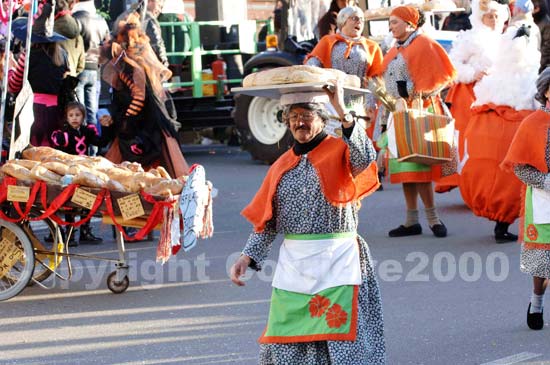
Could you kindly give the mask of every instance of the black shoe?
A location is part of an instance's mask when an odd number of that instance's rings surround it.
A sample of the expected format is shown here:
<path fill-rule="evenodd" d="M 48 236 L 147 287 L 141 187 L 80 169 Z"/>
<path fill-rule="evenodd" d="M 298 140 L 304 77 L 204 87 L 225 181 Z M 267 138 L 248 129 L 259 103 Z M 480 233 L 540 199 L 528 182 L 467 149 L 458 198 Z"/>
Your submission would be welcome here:
<path fill-rule="evenodd" d="M 401 225 L 397 228 L 390 231 L 389 232 L 389 236 L 392 237 L 400 237 L 407 236 L 418 235 L 422 234 L 422 229 L 421 225 L 417 223 L 418 224 L 413 224 L 412 226 L 406 227 L 403 225 Z"/>
<path fill-rule="evenodd" d="M 436 224 L 432 226 L 430 226 L 430 228 L 435 236 L 438 237 L 446 237 L 447 235 L 447 229 L 445 225 L 440 220 L 440 224 Z"/>
<path fill-rule="evenodd" d="M 543 312 L 539 313 L 530 313 L 531 304 L 530 302 L 528 307 L 527 314 L 527 324 L 530 329 L 535 330 L 540 330 L 544 327 Z"/>
<path fill-rule="evenodd" d="M 383 191 L 384 189 L 382 184 L 380 184 L 376 191 Z"/>
<path fill-rule="evenodd" d="M 82 244 L 99 244 L 103 242 L 103 238 L 97 237 L 93 234 L 90 226 L 86 226 L 86 227 L 83 226 L 81 230 L 79 242 Z"/>
<path fill-rule="evenodd" d="M 496 243 L 504 243 L 513 242 L 517 241 L 518 237 L 518 236 L 509 232 L 503 232 L 496 233 L 495 231 L 495 239 Z"/>

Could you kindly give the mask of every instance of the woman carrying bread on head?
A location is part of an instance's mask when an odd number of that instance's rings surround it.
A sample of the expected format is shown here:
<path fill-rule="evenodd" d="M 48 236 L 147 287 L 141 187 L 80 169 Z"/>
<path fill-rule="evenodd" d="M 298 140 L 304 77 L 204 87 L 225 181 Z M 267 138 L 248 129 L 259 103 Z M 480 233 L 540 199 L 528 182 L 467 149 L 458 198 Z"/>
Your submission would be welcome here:
<path fill-rule="evenodd" d="M 272 284 L 273 288 L 270 309 L 266 329 L 260 339 L 260 365 L 304 364 L 384 364 L 386 355 L 380 293 L 367 242 L 357 234 L 359 201 L 378 188 L 374 148 L 364 129 L 358 127 L 345 108 L 341 83 L 337 80 L 334 93 L 325 94 L 317 92 L 285 94 L 281 97 L 282 116 L 295 140 L 293 148 L 284 153 L 270 168 L 260 188 L 251 202 L 241 214 L 255 226 L 241 254 L 231 269 L 231 279 L 238 286 L 245 285 L 242 278 L 248 268 L 260 270 L 271 250 L 278 234 L 284 235 Z M 325 106 L 330 102 L 340 118 L 343 134 L 342 138 L 331 137 L 323 130 L 329 117 Z"/>
<path fill-rule="evenodd" d="M 439 96 L 440 91 L 454 79 L 456 72 L 445 50 L 434 40 L 419 31 L 424 22 L 423 14 L 411 6 L 400 6 L 392 10 L 389 20 L 389 28 L 397 42 L 385 55 L 382 67 L 385 84 L 388 93 L 395 98 L 402 98 L 409 108 L 421 99 L 422 108 L 437 114 L 443 114 L 442 102 Z M 436 237 L 446 237 L 447 229 L 438 216 L 435 206 L 432 181 L 437 181 L 441 176 L 441 167 L 408 162 L 399 162 L 395 159 L 389 159 L 390 183 L 402 183 L 407 209 L 406 222 L 388 233 L 390 237 L 398 237 L 422 234 L 422 229 L 418 219 L 418 195 L 423 202 L 429 226 Z"/>
<path fill-rule="evenodd" d="M 377 43 L 362 36 L 365 21 L 363 11 L 358 6 L 349 6 L 340 10 L 337 16 L 337 32 L 324 36 L 313 50 L 307 57 L 304 64 L 312 66 L 337 69 L 351 75 L 357 75 L 361 80 L 361 87 L 367 87 L 367 79 L 381 73 L 383 56 L 380 48 Z M 373 97 L 368 98 L 366 106 L 363 96 L 355 96 L 345 100 L 347 107 L 353 110 L 359 115 L 365 115 L 365 107 L 369 117 L 374 120 L 375 101 Z"/>

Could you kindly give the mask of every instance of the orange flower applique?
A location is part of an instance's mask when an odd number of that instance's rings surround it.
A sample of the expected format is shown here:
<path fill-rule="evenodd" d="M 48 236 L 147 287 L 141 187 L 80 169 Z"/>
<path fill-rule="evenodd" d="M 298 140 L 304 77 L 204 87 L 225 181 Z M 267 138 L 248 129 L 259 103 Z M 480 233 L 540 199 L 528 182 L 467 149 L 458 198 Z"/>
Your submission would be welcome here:
<path fill-rule="evenodd" d="M 528 238 L 532 241 L 536 241 L 538 237 L 538 232 L 536 228 L 533 224 L 529 224 L 526 230 L 526 234 Z"/>
<path fill-rule="evenodd" d="M 309 309 L 311 317 L 321 317 L 330 305 L 331 304 L 329 299 L 323 296 L 317 295 L 316 295 L 310 300 L 309 305 Z"/>
<path fill-rule="evenodd" d="M 329 308 L 326 314 L 326 319 L 327 325 L 331 328 L 338 328 L 345 324 L 347 321 L 348 314 L 342 308 L 339 304 L 335 304 L 330 308 Z"/>

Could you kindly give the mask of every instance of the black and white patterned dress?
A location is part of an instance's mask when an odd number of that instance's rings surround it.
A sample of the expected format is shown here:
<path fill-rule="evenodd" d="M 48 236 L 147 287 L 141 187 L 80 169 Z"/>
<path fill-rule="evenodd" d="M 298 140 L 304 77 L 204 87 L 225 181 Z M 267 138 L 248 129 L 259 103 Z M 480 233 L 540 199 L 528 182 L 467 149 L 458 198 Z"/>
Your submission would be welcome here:
<path fill-rule="evenodd" d="M 259 268 L 269 254 L 274 240 L 277 234 L 311 234 L 353 232 L 357 230 L 358 222 L 358 209 L 356 204 L 351 203 L 336 207 L 328 202 L 322 192 L 318 175 L 305 153 L 297 166 L 282 176 L 273 200 L 273 218 L 266 225 L 266 229 L 261 233 L 252 233 L 242 253 L 253 259 Z M 368 244 L 359 236 L 362 283 L 359 290 L 358 324 L 356 341 L 326 341 L 286 344 L 261 344 L 259 363 L 263 365 L 274 364 L 318 365 L 325 364 L 385 364 L 385 346 L 381 300 L 378 283 L 374 272 Z M 342 138 L 349 145 L 353 173 L 357 174 L 368 166 L 376 157 L 376 153 L 371 142 L 361 128 L 354 128 L 350 138 Z"/>
<path fill-rule="evenodd" d="M 345 72 L 346 74 L 358 76 L 361 80 L 361 87 L 365 88 L 367 86 L 365 76 L 368 71 L 367 66 L 368 54 L 366 49 L 360 44 L 353 45 L 349 57 L 344 57 L 348 46 L 343 42 L 336 42 L 332 49 L 331 56 L 331 68 Z M 366 99 L 361 96 L 346 97 L 345 102 L 348 107 L 359 112 L 359 115 L 363 115 L 363 111 L 357 110 L 353 107 L 357 105 L 364 108 L 376 108 L 376 100 L 372 94 L 367 94 Z M 315 57 L 311 57 L 306 61 L 306 65 L 318 67 L 323 67 L 321 61 Z"/>
<path fill-rule="evenodd" d="M 534 276 L 542 278 L 550 278 L 550 250 L 536 249 L 526 249 L 524 245 L 522 245 L 520 260 L 520 270 L 525 273 Z M 544 180 L 549 178 L 549 174 L 546 174 L 529 165 L 516 165 L 514 168 L 514 172 L 519 179 L 526 184 L 536 188 L 543 189 L 545 188 Z M 550 130 L 547 139 L 547 144 L 545 154 L 547 166 L 550 167 Z"/>

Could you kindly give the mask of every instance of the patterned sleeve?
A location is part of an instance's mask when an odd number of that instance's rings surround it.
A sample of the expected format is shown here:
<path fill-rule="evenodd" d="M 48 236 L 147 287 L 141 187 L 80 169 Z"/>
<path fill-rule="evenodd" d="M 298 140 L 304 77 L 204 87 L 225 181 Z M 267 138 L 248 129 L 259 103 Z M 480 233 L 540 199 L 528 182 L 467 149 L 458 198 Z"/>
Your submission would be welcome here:
<path fill-rule="evenodd" d="M 535 188 L 542 189 L 550 191 L 550 174 L 543 173 L 531 165 L 520 164 L 514 166 L 514 172 L 517 177 L 523 182 L 528 185 Z M 550 131 L 549 129 L 545 154 L 546 163 L 550 168 Z"/>
<path fill-rule="evenodd" d="M 308 59 L 305 64 L 309 66 L 319 67 L 322 68 L 323 66 L 319 59 L 316 57 L 312 57 Z"/>
<path fill-rule="evenodd" d="M 348 137 L 344 135 L 343 139 L 348 145 L 350 152 L 350 158 L 352 166 L 353 176 L 357 175 L 368 167 L 370 163 L 376 160 L 376 151 L 371 140 L 368 137 L 364 129 L 356 122 L 350 136 Z"/>
<path fill-rule="evenodd" d="M 540 189 L 545 189 L 545 181 L 550 178 L 550 174 L 545 174 L 538 170 L 534 167 L 529 165 L 514 165 L 514 171 L 515 175 L 524 183 L 532 187 Z"/>
<path fill-rule="evenodd" d="M 18 58 L 16 67 L 12 70 L 9 71 L 8 76 L 8 90 L 12 93 L 16 93 L 20 91 L 22 87 L 23 83 L 24 70 L 25 66 L 25 61 L 26 57 L 25 52 L 21 52 Z"/>
<path fill-rule="evenodd" d="M 277 233 L 275 229 L 275 218 L 266 223 L 266 227 L 264 231 L 260 233 L 252 232 L 242 252 L 245 255 L 249 256 L 253 261 L 250 266 L 257 271 L 261 270 L 261 266 L 270 253 L 273 241 L 275 240 Z"/>
<path fill-rule="evenodd" d="M 125 113 L 125 116 L 135 116 L 139 114 L 144 106 L 145 100 L 145 92 L 139 87 L 135 84 L 130 75 L 122 71 L 119 75 L 121 81 L 124 82 L 130 91 L 132 100 Z"/>

